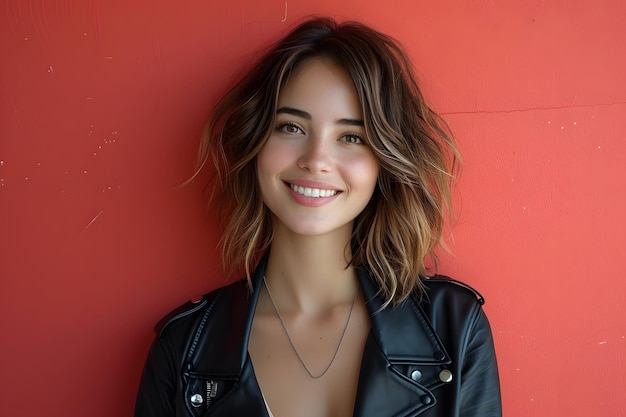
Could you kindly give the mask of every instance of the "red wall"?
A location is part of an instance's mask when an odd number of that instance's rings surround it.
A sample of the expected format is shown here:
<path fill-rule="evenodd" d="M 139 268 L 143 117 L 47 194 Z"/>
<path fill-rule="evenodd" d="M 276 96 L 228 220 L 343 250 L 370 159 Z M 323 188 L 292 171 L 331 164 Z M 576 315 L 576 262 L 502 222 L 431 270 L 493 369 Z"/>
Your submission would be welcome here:
<path fill-rule="evenodd" d="M 300 17 L 314 12 L 362 20 L 402 40 L 415 61 L 426 93 L 457 133 L 466 160 L 457 194 L 459 218 L 453 232 L 453 256 L 443 255 L 440 270 L 478 287 L 485 294 L 499 355 L 505 412 L 509 416 L 618 416 L 626 407 L 626 291 L 624 246 L 626 202 L 626 4 L 622 1 L 428 1 L 240 0 L 218 1 L 90 0 L 22 1 L 0 0 L 0 416 L 130 416 L 137 382 L 152 335 L 151 326 L 165 313 L 188 298 L 222 284 L 215 248 L 214 216 L 204 208 L 201 183 L 177 189 L 191 173 L 200 129 L 212 103 L 250 58 L 249 53 L 286 30 Z"/>

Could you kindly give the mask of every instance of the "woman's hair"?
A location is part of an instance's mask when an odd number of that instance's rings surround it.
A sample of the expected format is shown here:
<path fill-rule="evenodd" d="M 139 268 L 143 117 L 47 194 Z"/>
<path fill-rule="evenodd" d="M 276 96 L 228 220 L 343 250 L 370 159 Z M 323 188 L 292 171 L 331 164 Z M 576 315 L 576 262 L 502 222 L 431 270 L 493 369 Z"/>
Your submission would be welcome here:
<path fill-rule="evenodd" d="M 351 242 L 352 256 L 349 264 L 369 267 L 387 304 L 396 305 L 414 292 L 420 297 L 423 292 L 420 276 L 427 276 L 425 259 L 441 241 L 444 220 L 451 207 L 451 184 L 458 159 L 458 152 L 446 123 L 427 106 L 414 77 L 411 64 L 402 48 L 394 39 L 357 22 L 338 23 L 328 18 L 313 18 L 302 23 L 274 45 L 258 62 L 216 105 L 205 127 L 199 152 L 198 171 L 211 159 L 216 169 L 213 202 L 219 205 L 223 229 L 222 252 L 225 269 L 231 273 L 245 270 L 249 279 L 251 270 L 272 242 L 272 222 L 269 210 L 263 203 L 257 180 L 256 157 L 268 138 L 274 126 L 279 92 L 291 72 L 303 61 L 315 57 L 328 59 L 346 71 L 353 83 L 362 106 L 367 144 L 377 157 L 380 167 L 377 186 L 372 198 L 362 213 L 355 219 Z"/>

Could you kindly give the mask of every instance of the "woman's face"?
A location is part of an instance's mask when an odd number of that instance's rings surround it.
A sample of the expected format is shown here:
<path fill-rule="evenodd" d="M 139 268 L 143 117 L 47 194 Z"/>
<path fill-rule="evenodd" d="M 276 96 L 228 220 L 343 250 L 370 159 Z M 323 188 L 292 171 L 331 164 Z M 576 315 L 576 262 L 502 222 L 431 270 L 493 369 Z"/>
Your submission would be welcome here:
<path fill-rule="evenodd" d="M 379 165 L 375 155 L 366 142 L 361 106 L 351 81 L 345 71 L 330 61 L 322 58 L 313 58 L 302 63 L 292 72 L 279 94 L 275 126 L 268 140 L 257 157 L 257 170 L 260 189 L 265 203 L 274 215 L 275 227 L 284 227 L 297 234 L 308 235 L 318 235 L 341 231 L 350 235 L 354 219 L 367 205 L 376 187 Z"/>

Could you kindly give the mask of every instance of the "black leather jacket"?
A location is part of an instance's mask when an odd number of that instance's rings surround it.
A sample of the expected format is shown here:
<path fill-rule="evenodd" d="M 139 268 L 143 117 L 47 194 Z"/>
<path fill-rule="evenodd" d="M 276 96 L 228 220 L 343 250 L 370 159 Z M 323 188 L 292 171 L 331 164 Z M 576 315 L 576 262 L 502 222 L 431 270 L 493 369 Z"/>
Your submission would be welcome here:
<path fill-rule="evenodd" d="M 371 321 L 371 329 L 364 350 L 353 416 L 376 417 L 398 416 L 444 417 L 489 417 L 502 416 L 497 366 L 490 327 L 482 308 L 482 297 L 470 288 L 442 276 L 424 280 L 427 289 L 424 301 L 420 303 L 410 299 L 395 308 L 380 309 L 381 301 L 376 295 L 378 289 L 366 270 L 358 270 L 358 276 Z M 136 404 L 135 417 L 269 416 L 247 351 L 248 339 L 265 266 L 263 261 L 253 276 L 253 292 L 249 291 L 244 280 L 206 294 L 201 301 L 184 305 L 163 319 L 157 326 L 157 335 L 148 357 L 142 377 Z"/>

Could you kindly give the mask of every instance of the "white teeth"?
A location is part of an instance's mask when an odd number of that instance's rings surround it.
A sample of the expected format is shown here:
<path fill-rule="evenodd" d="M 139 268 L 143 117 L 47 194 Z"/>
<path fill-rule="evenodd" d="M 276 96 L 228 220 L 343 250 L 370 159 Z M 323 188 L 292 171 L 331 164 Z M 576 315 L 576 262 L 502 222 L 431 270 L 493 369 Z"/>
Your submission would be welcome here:
<path fill-rule="evenodd" d="M 292 184 L 290 184 L 291 189 L 298 193 L 308 197 L 312 197 L 316 198 L 321 197 L 330 197 L 335 195 L 339 191 L 335 190 L 328 190 L 313 188 L 299 186 Z"/>

